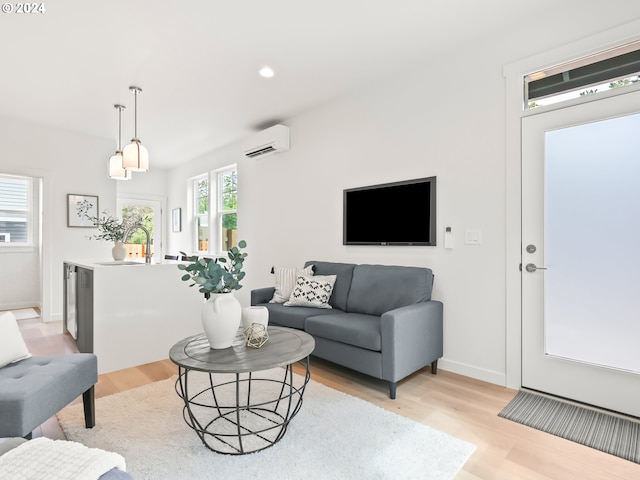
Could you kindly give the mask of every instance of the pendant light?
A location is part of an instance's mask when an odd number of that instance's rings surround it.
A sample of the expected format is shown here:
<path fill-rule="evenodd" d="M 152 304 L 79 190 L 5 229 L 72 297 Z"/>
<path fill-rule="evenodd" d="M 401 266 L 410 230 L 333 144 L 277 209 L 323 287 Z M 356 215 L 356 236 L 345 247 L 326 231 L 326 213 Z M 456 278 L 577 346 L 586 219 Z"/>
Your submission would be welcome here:
<path fill-rule="evenodd" d="M 123 166 L 127 171 L 144 172 L 149 171 L 149 163 L 148 152 L 137 137 L 137 95 L 143 91 L 140 87 L 132 86 L 128 89 L 134 93 L 134 97 L 135 101 L 134 106 L 134 137 L 129 145 L 126 146 L 123 151 Z"/>
<path fill-rule="evenodd" d="M 115 180 L 127 180 L 131 179 L 132 175 L 131 171 L 125 170 L 123 167 L 123 157 L 121 143 L 121 118 L 122 110 L 126 109 L 126 107 L 122 105 L 116 104 L 114 108 L 118 109 L 118 138 L 117 149 L 114 155 L 109 159 L 108 166 L 108 177 Z"/>

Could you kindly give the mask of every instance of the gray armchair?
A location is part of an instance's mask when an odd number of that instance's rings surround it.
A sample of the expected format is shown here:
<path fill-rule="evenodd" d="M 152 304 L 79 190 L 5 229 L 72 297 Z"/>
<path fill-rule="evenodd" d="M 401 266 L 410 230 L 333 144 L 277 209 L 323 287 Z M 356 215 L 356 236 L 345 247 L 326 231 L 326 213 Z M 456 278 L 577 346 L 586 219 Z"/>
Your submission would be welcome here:
<path fill-rule="evenodd" d="M 79 396 L 83 396 L 85 424 L 88 429 L 95 425 L 94 386 L 98 381 L 97 366 L 97 357 L 93 354 L 81 354 L 30 357 L 0 368 L 0 437 L 18 437 L 31 438 L 32 431 Z"/>

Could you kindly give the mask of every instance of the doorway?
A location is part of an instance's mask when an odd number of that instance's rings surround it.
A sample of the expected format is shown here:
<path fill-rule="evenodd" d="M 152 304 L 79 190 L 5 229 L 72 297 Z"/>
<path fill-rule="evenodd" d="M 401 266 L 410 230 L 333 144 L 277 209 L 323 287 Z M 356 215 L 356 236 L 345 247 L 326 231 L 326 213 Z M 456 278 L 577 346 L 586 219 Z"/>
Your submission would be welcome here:
<path fill-rule="evenodd" d="M 637 246 L 640 231 L 640 92 L 632 92 L 526 117 L 522 122 L 522 386 L 604 408 L 640 417 L 640 357 L 637 353 L 637 340 L 640 336 L 640 297 L 637 291 L 637 272 L 640 265 L 640 250 Z"/>
<path fill-rule="evenodd" d="M 159 263 L 163 258 L 163 253 L 162 249 L 163 241 L 163 220 L 162 216 L 163 210 L 163 200 L 142 197 L 124 196 L 119 196 L 117 200 L 117 208 L 120 216 L 125 220 L 132 217 L 138 217 L 142 218 L 142 225 L 149 231 L 151 239 L 151 251 L 152 263 Z M 131 234 L 126 244 L 127 250 L 127 258 L 135 259 L 144 258 L 146 254 L 146 235 L 142 229 L 138 229 Z"/>

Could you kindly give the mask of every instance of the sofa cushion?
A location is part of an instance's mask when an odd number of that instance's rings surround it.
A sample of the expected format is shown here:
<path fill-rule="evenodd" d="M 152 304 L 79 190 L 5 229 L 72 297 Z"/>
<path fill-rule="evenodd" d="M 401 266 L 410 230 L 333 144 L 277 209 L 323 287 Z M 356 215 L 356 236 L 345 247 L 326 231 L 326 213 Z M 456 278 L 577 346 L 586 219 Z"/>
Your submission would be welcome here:
<path fill-rule="evenodd" d="M 274 268 L 275 282 L 275 289 L 273 297 L 269 303 L 283 303 L 288 301 L 296 284 L 297 278 L 300 274 L 309 276 L 313 275 L 312 265 L 310 265 L 304 269 L 292 268 L 287 268 L 275 266 Z"/>
<path fill-rule="evenodd" d="M 431 270 L 427 268 L 400 266 L 368 265 L 364 264 L 355 266 L 348 299 L 346 311 L 352 313 L 360 313 L 372 315 L 378 315 L 394 309 L 413 304 L 430 300 L 433 281 L 433 275 Z"/>
<path fill-rule="evenodd" d="M 303 265 L 306 267 L 313 264 L 314 275 L 336 275 L 336 280 L 329 303 L 332 307 L 343 311 L 347 310 L 347 300 L 352 280 L 353 272 L 355 264 L 350 264 L 330 262 L 314 261 L 308 261 Z"/>
<path fill-rule="evenodd" d="M 31 355 L 20 332 L 16 318 L 11 311 L 0 314 L 0 368 L 12 363 L 31 357 Z"/>
<path fill-rule="evenodd" d="M 294 288 L 289 299 L 284 305 L 287 306 L 305 306 L 310 307 L 331 309 L 333 307 L 328 303 L 332 293 L 334 284 L 336 279 L 336 275 L 314 276 L 299 275 Z"/>
<path fill-rule="evenodd" d="M 320 337 L 374 351 L 381 351 L 381 319 L 377 316 L 342 312 L 339 314 L 328 316 L 313 316 L 306 319 L 305 326 L 305 331 L 315 337 Z"/>
<path fill-rule="evenodd" d="M 331 309 L 321 309 L 310 307 L 290 307 L 279 304 L 265 303 L 267 304 L 261 304 L 269 310 L 269 324 L 271 324 L 304 330 L 306 320 L 309 316 L 320 315 L 330 315 L 336 313 L 343 313 L 339 311 Z"/>

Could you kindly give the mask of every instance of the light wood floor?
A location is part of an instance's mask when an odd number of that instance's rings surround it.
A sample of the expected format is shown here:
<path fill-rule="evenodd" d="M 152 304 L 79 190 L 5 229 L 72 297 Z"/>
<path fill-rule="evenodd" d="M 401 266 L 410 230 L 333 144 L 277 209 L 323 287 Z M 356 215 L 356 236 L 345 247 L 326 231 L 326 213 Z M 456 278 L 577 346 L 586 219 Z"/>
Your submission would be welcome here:
<path fill-rule="evenodd" d="M 565 480 L 640 479 L 640 465 L 553 436 L 500 418 L 496 415 L 515 395 L 516 391 L 441 370 L 433 376 L 428 367 L 398 383 L 397 400 L 389 400 L 386 384 L 313 357 L 311 372 L 314 380 L 475 444 L 477 449 L 455 480 Z M 170 377 L 178 372 L 169 359 L 99 376 L 95 396 L 101 397 Z M 61 322 L 42 323 L 37 319 L 20 321 L 21 331 L 33 355 L 57 354 L 76 351 L 74 341 L 67 335 L 62 334 Z M 65 438 L 54 416 L 33 434 L 53 438 Z"/>

